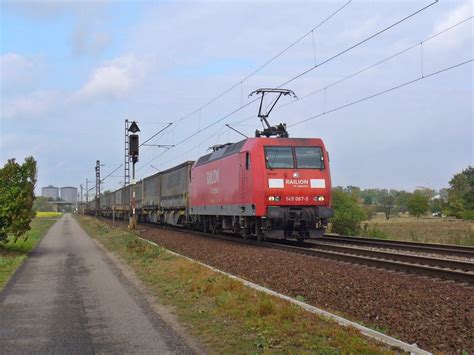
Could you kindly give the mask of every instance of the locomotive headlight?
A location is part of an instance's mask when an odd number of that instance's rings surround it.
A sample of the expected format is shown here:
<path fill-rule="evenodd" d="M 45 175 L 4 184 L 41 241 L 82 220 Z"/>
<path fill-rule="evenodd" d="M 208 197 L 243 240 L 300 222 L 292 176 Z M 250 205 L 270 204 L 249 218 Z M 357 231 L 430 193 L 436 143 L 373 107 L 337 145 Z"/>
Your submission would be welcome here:
<path fill-rule="evenodd" d="M 325 199 L 325 197 L 323 196 L 316 196 L 312 199 L 314 199 L 314 201 L 319 202 L 323 202 Z"/>
<path fill-rule="evenodd" d="M 269 196 L 268 199 L 268 201 L 274 202 L 278 202 L 282 199 L 281 198 L 280 196 Z"/>
<path fill-rule="evenodd" d="M 269 201 L 273 202 L 274 200 L 274 196 L 269 196 L 268 199 Z"/>

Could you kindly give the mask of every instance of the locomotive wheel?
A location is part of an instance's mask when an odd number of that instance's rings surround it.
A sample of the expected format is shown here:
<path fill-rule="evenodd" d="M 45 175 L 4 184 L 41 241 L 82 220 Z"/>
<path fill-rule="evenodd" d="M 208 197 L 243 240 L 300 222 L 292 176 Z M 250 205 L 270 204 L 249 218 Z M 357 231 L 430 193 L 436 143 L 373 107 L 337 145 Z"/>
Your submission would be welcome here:
<path fill-rule="evenodd" d="M 248 228 L 244 228 L 240 231 L 242 232 L 240 233 L 243 238 L 243 239 L 247 239 L 251 236 L 250 235 Z"/>

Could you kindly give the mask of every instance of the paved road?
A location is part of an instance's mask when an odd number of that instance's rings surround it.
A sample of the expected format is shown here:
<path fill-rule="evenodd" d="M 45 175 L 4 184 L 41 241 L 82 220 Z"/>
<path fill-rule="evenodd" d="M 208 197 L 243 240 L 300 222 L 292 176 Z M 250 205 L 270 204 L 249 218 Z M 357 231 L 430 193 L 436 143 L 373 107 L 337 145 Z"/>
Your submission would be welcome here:
<path fill-rule="evenodd" d="M 154 354 L 191 352 L 179 336 L 165 324 L 130 283 L 120 274 L 110 260 L 70 215 L 64 215 L 50 230 L 29 258 L 18 271 L 8 285 L 0 295 L 0 353 L 60 353 L 75 354 L 106 353 Z"/>

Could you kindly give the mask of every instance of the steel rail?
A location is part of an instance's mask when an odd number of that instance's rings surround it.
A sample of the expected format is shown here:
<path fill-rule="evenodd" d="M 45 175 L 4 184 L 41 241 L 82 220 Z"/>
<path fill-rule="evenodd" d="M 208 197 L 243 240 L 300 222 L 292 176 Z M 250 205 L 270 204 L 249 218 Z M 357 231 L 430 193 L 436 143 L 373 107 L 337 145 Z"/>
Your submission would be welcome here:
<path fill-rule="evenodd" d="M 455 269 L 474 272 L 474 262 L 433 257 L 409 254 L 391 253 L 391 252 L 367 249 L 363 249 L 354 247 L 314 242 L 312 248 L 320 250 L 327 250 L 349 254 L 353 254 L 377 258 L 411 263 L 416 264 Z"/>
<path fill-rule="evenodd" d="M 330 242 L 344 243 L 357 244 L 367 246 L 387 248 L 402 250 L 406 250 L 429 253 L 447 255 L 455 255 L 470 258 L 474 258 L 474 247 L 452 245 L 434 244 L 414 242 L 410 242 L 391 240 L 382 240 L 378 239 L 330 234 L 325 234 L 322 240 Z"/>
<path fill-rule="evenodd" d="M 199 231 L 193 231 L 177 227 L 165 226 L 154 223 L 140 223 L 140 224 L 162 229 L 177 231 L 188 234 L 226 241 L 237 244 L 243 244 L 268 248 L 304 255 L 345 262 L 372 267 L 418 275 L 470 284 L 474 284 L 474 280 L 473 263 L 465 264 L 461 262 L 468 271 L 458 269 L 461 265 L 455 261 L 442 259 L 422 257 L 408 255 L 396 254 L 395 258 L 400 258 L 397 260 L 393 260 L 394 254 L 386 253 L 393 259 L 381 258 L 382 252 L 350 248 L 357 251 L 359 255 L 340 251 L 326 250 L 296 246 L 272 242 L 259 242 L 255 240 L 238 238 L 221 234 L 212 234 Z M 434 265 L 435 260 L 442 260 L 443 265 Z M 359 250 L 368 254 L 360 255 Z M 148 239 L 147 237 L 142 235 L 143 238 Z M 406 260 L 401 260 L 405 256 Z M 422 260 L 424 264 L 419 264 Z M 433 263 L 430 265 L 426 263 Z"/>
<path fill-rule="evenodd" d="M 350 254 L 326 250 L 320 250 L 312 248 L 306 248 L 265 242 L 260 245 L 267 247 L 312 256 L 318 256 L 324 258 L 375 267 L 396 271 L 400 271 L 408 273 L 456 281 L 465 283 L 474 284 L 474 272 L 469 272 L 432 266 L 416 264 L 394 260 L 380 259 L 373 257 Z"/>

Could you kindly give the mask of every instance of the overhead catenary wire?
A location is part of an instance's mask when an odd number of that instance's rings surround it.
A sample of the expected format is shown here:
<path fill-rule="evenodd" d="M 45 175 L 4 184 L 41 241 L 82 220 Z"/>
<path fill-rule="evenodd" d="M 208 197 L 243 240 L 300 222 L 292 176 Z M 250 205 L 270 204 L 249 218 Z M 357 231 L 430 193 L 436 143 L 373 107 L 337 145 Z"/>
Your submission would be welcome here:
<path fill-rule="evenodd" d="M 341 6 L 334 11 L 327 17 L 322 21 L 316 25 L 310 30 L 275 55 L 257 68 L 248 74 L 243 78 L 198 108 L 187 114 L 183 116 L 176 121 L 181 121 L 197 113 L 201 110 L 205 108 L 213 103 L 240 85 L 259 72 L 298 43 L 310 34 L 315 30 L 320 27 L 341 11 L 350 4 L 353 0 L 349 0 Z"/>
<path fill-rule="evenodd" d="M 284 86 L 288 84 L 302 76 L 323 65 L 335 59 L 349 51 L 356 48 L 361 45 L 383 33 L 396 26 L 425 10 L 437 3 L 440 0 L 436 0 L 431 3 L 416 11 L 397 21 L 386 27 L 382 29 L 370 36 L 362 40 L 340 52 L 328 58 L 320 63 L 313 66 L 299 74 L 290 79 L 279 86 L 278 87 Z"/>
<path fill-rule="evenodd" d="M 350 4 L 353 0 L 349 0 L 339 7 L 329 15 L 322 21 L 316 25 L 311 29 L 278 53 L 240 80 L 207 102 L 191 112 L 172 122 L 169 124 L 175 124 L 184 120 L 199 112 L 201 114 L 203 109 L 207 107 L 218 100 L 237 87 L 240 86 L 242 91 L 242 84 L 250 78 L 259 72 L 298 43 L 324 24 Z M 240 109 L 247 107 L 249 105 L 242 105 L 242 101 Z M 151 137 L 154 137 L 162 132 L 159 132 Z M 199 127 L 197 133 L 202 131 Z M 251 103 L 258 100 L 258 98 L 252 101 Z M 237 111 L 233 111 L 231 114 L 235 113 Z"/>
<path fill-rule="evenodd" d="M 143 146 L 145 144 L 150 141 L 164 131 L 168 128 L 173 124 L 172 122 L 168 122 L 166 126 L 158 131 L 158 132 L 154 134 L 146 140 L 139 145 L 139 147 Z"/>
<path fill-rule="evenodd" d="M 403 83 L 362 98 L 351 102 L 328 110 L 294 123 L 287 127 L 293 127 L 340 110 L 374 98 L 388 93 L 397 90 L 401 88 L 429 78 L 470 63 L 474 61 L 474 58 L 466 61 L 462 62 L 456 64 L 436 71 Z M 178 158 L 185 155 L 198 147 L 220 132 L 220 129 L 218 131 L 198 144 L 187 150 L 175 158 Z M 174 161 L 174 159 L 172 159 L 163 163 L 164 164 Z"/>
<path fill-rule="evenodd" d="M 358 47 L 376 37 L 413 17 L 429 8 L 439 2 L 439 0 L 435 0 L 419 9 L 383 28 L 362 40 L 335 54 L 316 65 L 314 65 L 279 85 L 278 88 L 298 79 L 315 69 L 334 60 L 344 54 Z M 250 101 L 242 106 L 235 109 L 231 112 L 223 116 L 188 136 L 175 143 L 175 147 L 180 145 L 204 131 L 212 127 L 251 104 L 260 99 L 257 98 Z M 209 103 L 202 106 L 185 117 L 189 117 L 190 116 L 209 104 Z M 172 150 L 172 149 L 162 153 L 163 154 Z M 240 85 L 241 81 L 235 85 Z M 312 32 L 309 30 L 308 34 Z"/>
<path fill-rule="evenodd" d="M 328 89 L 356 76 L 361 74 L 375 67 L 401 55 L 423 44 L 428 42 L 445 33 L 452 30 L 457 27 L 474 18 L 474 16 L 470 16 L 428 37 L 423 40 L 398 51 L 395 53 L 363 68 L 342 78 L 335 81 L 318 89 L 314 90 L 307 94 L 299 97 L 297 99 L 281 105 L 274 110 L 277 111 L 291 105 L 301 101 L 320 92 L 324 92 Z M 254 116 L 251 116 L 243 120 L 234 121 L 229 124 L 235 124 L 247 121 L 254 118 Z M 422 75 L 423 77 L 423 70 Z"/>
<path fill-rule="evenodd" d="M 119 166 L 112 171 L 102 179 L 101 178 L 101 182 L 103 182 L 114 173 L 124 165 L 122 164 L 119 165 Z"/>
<path fill-rule="evenodd" d="M 304 123 L 317 118 L 337 111 L 362 102 L 390 92 L 401 88 L 425 79 L 438 75 L 442 73 L 465 65 L 474 61 L 474 59 L 469 59 L 469 60 L 458 63 L 444 68 L 428 74 L 425 74 L 421 76 L 403 83 L 381 91 L 351 102 L 323 112 L 292 124 L 287 127 L 293 127 L 300 124 Z"/>

